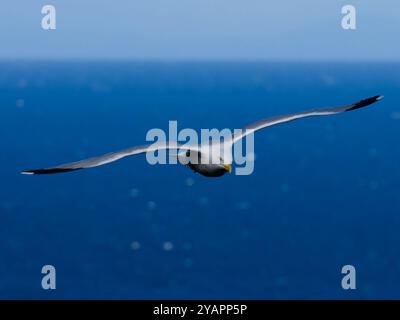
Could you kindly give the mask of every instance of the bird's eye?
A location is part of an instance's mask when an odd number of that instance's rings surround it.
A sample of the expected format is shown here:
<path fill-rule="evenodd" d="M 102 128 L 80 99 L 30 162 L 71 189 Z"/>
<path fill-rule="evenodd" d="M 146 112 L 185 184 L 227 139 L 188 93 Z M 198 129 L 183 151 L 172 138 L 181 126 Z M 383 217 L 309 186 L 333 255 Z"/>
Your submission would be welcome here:
<path fill-rule="evenodd" d="M 186 157 L 190 157 L 190 150 L 187 150 L 186 153 Z"/>

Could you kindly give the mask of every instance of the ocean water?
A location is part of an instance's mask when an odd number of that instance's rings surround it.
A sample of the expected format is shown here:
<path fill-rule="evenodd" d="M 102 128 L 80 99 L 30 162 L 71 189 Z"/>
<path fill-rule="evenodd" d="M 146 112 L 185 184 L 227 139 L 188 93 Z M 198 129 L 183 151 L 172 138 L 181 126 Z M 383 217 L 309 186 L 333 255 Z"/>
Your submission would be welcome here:
<path fill-rule="evenodd" d="M 400 142 L 400 63 L 369 63 L 175 62 L 57 62 L 1 61 L 0 66 L 0 298 L 77 299 L 170 299 L 174 298 L 309 299 L 400 298 Z M 255 137 L 255 172 L 247 176 L 226 175 L 217 179 L 205 178 L 182 166 L 172 165 L 150 166 L 143 156 L 128 158 L 107 166 L 57 175 L 25 176 L 19 174 L 20 170 L 56 165 L 145 143 L 146 132 L 152 128 L 168 129 L 168 120 L 178 120 L 178 128 L 240 128 L 260 118 L 315 108 L 350 103 L 377 94 L 385 95 L 385 99 L 367 108 L 335 116 L 304 119 L 259 131 Z M 43 290 L 41 268 L 49 264 L 56 268 L 57 290 Z M 343 290 L 341 268 L 349 264 L 356 268 L 356 290 Z"/>

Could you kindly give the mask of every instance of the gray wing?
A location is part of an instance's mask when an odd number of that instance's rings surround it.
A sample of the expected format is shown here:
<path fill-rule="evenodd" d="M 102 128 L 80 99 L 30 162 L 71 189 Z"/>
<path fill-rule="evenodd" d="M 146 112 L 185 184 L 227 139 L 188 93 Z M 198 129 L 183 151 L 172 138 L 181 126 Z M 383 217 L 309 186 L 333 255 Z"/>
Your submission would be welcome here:
<path fill-rule="evenodd" d="M 320 116 L 331 115 L 354 110 L 365 107 L 378 101 L 384 97 L 379 95 L 377 96 L 371 97 L 349 105 L 342 106 L 330 108 L 325 108 L 313 110 L 285 115 L 263 119 L 249 125 L 244 128 L 241 133 L 234 136 L 233 139 L 233 144 L 247 135 L 261 129 L 271 126 L 291 121 L 302 118 L 314 116 Z"/>
<path fill-rule="evenodd" d="M 79 161 L 48 168 L 26 170 L 20 173 L 29 175 L 36 174 L 49 174 L 67 172 L 82 169 L 95 167 L 110 163 L 121 159 L 126 157 L 153 151 L 160 150 L 174 149 L 177 150 L 197 150 L 197 147 L 193 146 L 182 145 L 175 143 L 157 143 L 151 145 L 139 146 L 126 149 L 116 152 L 109 153 L 98 157 L 95 157 Z"/>

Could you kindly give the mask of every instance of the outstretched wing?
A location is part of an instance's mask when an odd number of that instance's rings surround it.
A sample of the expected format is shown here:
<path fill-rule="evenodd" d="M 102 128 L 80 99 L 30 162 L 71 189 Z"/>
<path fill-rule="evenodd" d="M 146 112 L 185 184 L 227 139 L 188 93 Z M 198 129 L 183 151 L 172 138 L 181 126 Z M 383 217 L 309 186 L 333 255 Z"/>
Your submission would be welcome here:
<path fill-rule="evenodd" d="M 67 172 L 82 169 L 95 167 L 110 163 L 121 159 L 126 157 L 153 151 L 170 149 L 173 150 L 197 150 L 197 147 L 193 146 L 182 145 L 175 143 L 157 143 L 150 145 L 133 147 L 116 152 L 109 153 L 98 157 L 95 157 L 75 162 L 47 168 L 26 170 L 20 173 L 29 175 L 36 174 L 49 174 Z"/>
<path fill-rule="evenodd" d="M 241 133 L 234 136 L 233 139 L 233 144 L 247 135 L 261 129 L 271 126 L 283 123 L 288 122 L 302 118 L 314 116 L 320 116 L 331 115 L 354 110 L 357 109 L 362 108 L 374 103 L 383 98 L 383 96 L 379 95 L 377 96 L 371 97 L 349 105 L 342 106 L 330 108 L 325 108 L 313 110 L 285 115 L 263 119 L 249 125 L 242 129 Z"/>

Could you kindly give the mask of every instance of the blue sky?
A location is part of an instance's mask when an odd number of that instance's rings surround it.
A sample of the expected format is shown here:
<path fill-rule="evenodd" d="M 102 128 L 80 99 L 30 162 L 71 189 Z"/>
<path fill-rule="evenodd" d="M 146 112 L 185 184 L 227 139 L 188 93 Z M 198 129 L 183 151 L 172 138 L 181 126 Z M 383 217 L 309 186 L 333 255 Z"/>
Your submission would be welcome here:
<path fill-rule="evenodd" d="M 260 60 L 399 60 L 400 54 L 400 43 L 397 38 L 400 28 L 400 2 L 396 0 L 290 0 L 269 1 L 265 0 L 109 0 L 2 0 L 0 16 L 0 58 L 23 59 L 139 59 L 186 60 Z M 55 5 L 57 12 L 57 30 L 47 31 L 41 29 L 41 7 L 46 4 Z M 347 4 L 353 4 L 357 10 L 357 30 L 342 30 L 341 25 L 341 7 Z"/>

